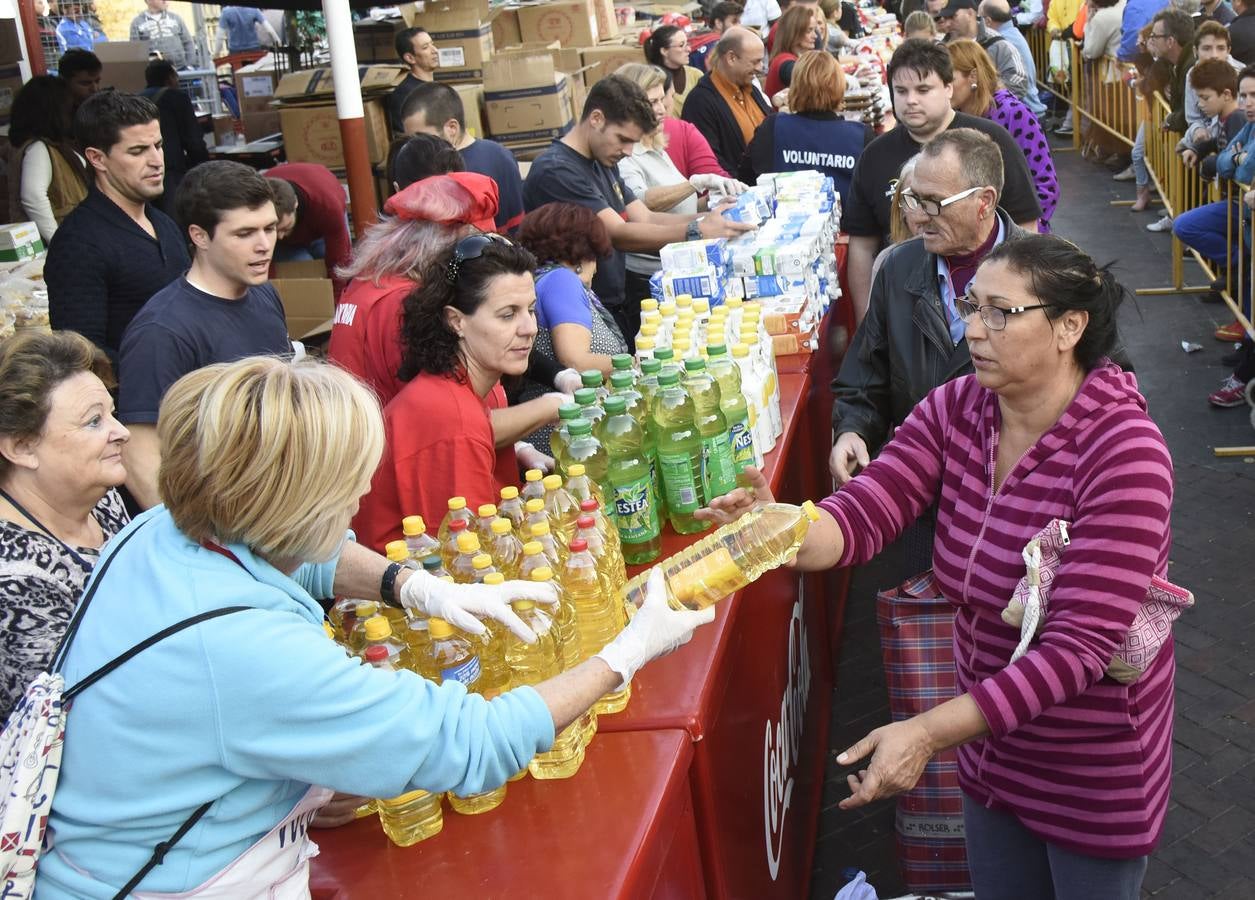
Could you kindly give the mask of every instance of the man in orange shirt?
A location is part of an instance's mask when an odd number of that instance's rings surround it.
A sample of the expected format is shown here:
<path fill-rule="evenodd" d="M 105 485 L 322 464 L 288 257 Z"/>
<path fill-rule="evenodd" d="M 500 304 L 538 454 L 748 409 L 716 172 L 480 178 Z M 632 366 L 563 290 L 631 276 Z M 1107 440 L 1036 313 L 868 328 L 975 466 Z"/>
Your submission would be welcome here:
<path fill-rule="evenodd" d="M 724 171 L 735 172 L 755 130 L 771 111 L 770 105 L 755 83 L 755 77 L 762 72 L 766 53 L 762 39 L 748 29 L 738 26 L 727 30 L 716 45 L 710 61 L 710 72 L 700 80 L 686 100 L 681 118 L 695 125 L 707 138 Z"/>

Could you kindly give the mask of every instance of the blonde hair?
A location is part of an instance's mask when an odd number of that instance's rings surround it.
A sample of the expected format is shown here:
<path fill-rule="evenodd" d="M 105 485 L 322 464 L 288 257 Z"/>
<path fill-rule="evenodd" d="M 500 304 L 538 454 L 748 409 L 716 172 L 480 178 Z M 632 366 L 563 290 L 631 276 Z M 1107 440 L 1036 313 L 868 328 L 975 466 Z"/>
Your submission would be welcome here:
<path fill-rule="evenodd" d="M 271 357 L 250 357 L 231 363 L 211 365 L 182 377 L 169 389 L 161 405 L 157 427 L 162 453 L 157 486 L 178 528 L 193 541 L 212 539 L 224 543 L 241 543 L 268 560 L 324 561 L 332 556 L 344 537 L 344 517 L 368 488 L 385 446 L 380 406 L 372 392 L 350 374 L 330 364 L 309 360 L 293 363 Z"/>
<path fill-rule="evenodd" d="M 909 159 L 902 165 L 899 176 L 894 183 L 894 188 L 891 201 L 890 222 L 890 235 L 891 243 L 896 244 L 914 236 L 906 220 L 902 200 L 902 195 L 905 190 L 910 187 L 910 179 L 913 174 L 920 155 L 916 154 Z"/>
<path fill-rule="evenodd" d="M 614 73 L 639 86 L 645 94 L 657 87 L 664 86 L 664 91 L 670 80 L 670 76 L 662 67 L 648 63 L 626 63 L 618 68 Z M 659 118 L 657 130 L 643 137 L 641 142 L 647 149 L 664 150 L 668 142 L 662 120 Z"/>
<path fill-rule="evenodd" d="M 997 71 L 988 54 L 976 41 L 968 39 L 953 40 L 946 45 L 950 53 L 956 80 L 960 77 L 971 78 L 974 85 L 968 100 L 963 106 L 961 111 L 978 116 L 985 116 L 993 100 L 993 93 L 1001 87 Z"/>
<path fill-rule="evenodd" d="M 928 11 L 920 9 L 910 13 L 903 22 L 903 34 L 908 37 L 917 32 L 923 32 L 934 38 L 937 34 L 937 29 L 934 21 Z"/>

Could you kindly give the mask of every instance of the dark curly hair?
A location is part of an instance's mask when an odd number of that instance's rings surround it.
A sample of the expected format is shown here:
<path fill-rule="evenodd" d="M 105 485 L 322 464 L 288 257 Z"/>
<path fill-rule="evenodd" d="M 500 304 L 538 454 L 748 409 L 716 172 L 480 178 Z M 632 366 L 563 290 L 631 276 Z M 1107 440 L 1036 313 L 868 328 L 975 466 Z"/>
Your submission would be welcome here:
<path fill-rule="evenodd" d="M 599 259 L 609 256 L 613 249 L 607 230 L 596 214 L 586 207 L 573 203 L 552 202 L 535 209 L 523 218 L 517 235 L 519 242 L 541 262 L 576 265 L 594 259 Z"/>
<path fill-rule="evenodd" d="M 1088 312 L 1088 323 L 1074 351 L 1077 362 L 1087 373 L 1108 357 L 1126 370 L 1132 370 L 1118 331 L 1117 312 L 1128 291 L 1115 279 L 1111 264 L 1098 266 L 1092 258 L 1074 244 L 1056 235 L 1029 235 L 1018 239 L 1006 241 L 993 249 L 982 263 L 1002 262 L 1029 281 L 1033 294 L 1048 307 L 1044 312 L 1052 321 L 1073 310 Z"/>
<path fill-rule="evenodd" d="M 486 299 L 489 283 L 499 275 L 530 275 L 536 267 L 535 257 L 525 249 L 501 238 L 483 248 L 481 256 L 461 262 L 451 283 L 448 277 L 449 267 L 459 244 L 453 245 L 426 265 L 419 278 L 419 286 L 404 300 L 402 329 L 403 355 L 398 377 L 407 382 L 420 373 L 445 374 L 453 372 L 459 367 L 458 338 L 447 324 L 444 307 L 452 307 L 467 315 L 472 315 Z"/>

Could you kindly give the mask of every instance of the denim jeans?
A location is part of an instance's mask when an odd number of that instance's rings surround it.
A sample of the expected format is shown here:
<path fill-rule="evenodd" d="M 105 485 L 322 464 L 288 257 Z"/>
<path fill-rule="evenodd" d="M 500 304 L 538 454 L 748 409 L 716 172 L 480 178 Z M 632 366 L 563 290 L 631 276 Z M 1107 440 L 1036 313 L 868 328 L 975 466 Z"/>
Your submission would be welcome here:
<path fill-rule="evenodd" d="M 1140 188 L 1147 187 L 1150 183 L 1150 174 L 1145 162 L 1145 123 L 1139 125 L 1134 145 L 1132 151 L 1132 165 L 1136 178 L 1136 185 Z"/>

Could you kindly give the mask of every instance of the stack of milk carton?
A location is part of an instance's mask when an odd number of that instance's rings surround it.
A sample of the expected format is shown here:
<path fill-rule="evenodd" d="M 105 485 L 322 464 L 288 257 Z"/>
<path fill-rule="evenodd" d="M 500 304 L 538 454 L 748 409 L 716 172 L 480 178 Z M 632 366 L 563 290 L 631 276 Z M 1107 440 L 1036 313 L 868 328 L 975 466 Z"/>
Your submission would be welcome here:
<path fill-rule="evenodd" d="M 707 240 L 669 244 L 661 249 L 662 270 L 653 279 L 653 296 L 660 301 L 671 301 L 686 293 L 715 307 L 732 298 L 758 301 L 776 355 L 812 352 L 818 345 L 817 326 L 833 300 L 840 295 L 833 248 L 840 222 L 840 203 L 831 179 L 814 170 L 762 175 L 757 185 L 735 199 L 737 203 L 722 213 L 727 218 L 756 225 L 756 230 L 734 240 Z"/>

